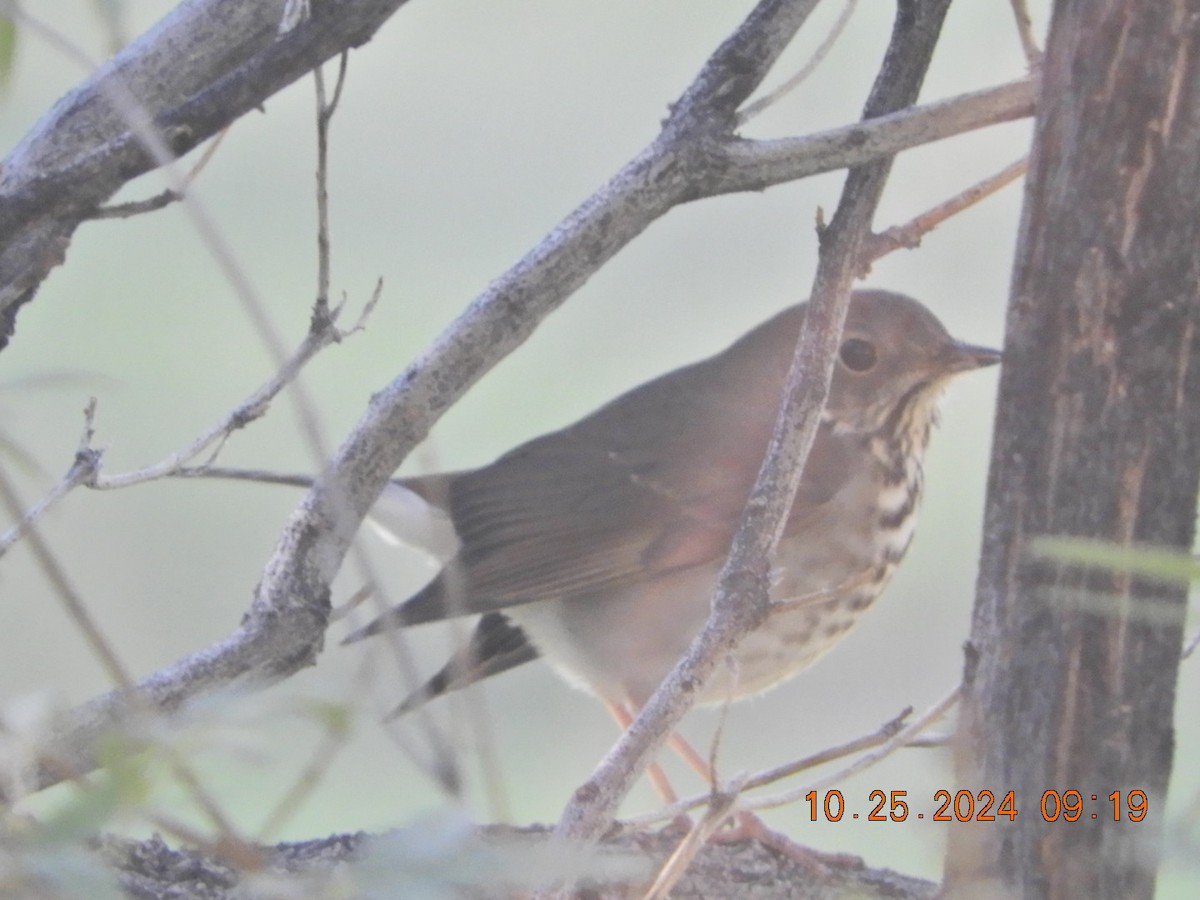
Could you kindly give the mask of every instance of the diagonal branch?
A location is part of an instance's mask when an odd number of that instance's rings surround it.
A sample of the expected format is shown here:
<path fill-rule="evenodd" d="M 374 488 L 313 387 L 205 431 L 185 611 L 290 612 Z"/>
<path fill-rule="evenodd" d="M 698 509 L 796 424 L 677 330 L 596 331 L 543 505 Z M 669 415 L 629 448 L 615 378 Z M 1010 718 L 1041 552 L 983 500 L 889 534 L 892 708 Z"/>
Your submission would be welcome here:
<path fill-rule="evenodd" d="M 769 562 L 779 538 L 813 441 L 830 384 L 836 353 L 861 250 L 890 169 L 890 157 L 850 171 L 841 199 L 830 225 L 820 234 L 821 252 L 811 303 L 788 376 L 784 403 L 760 473 L 734 540 L 731 555 L 721 572 L 709 622 L 680 662 L 590 778 L 575 792 L 558 825 L 559 836 L 593 842 L 607 829 L 620 802 L 653 755 L 696 700 L 713 671 L 746 634 L 762 623 L 769 613 Z M 931 56 L 949 0 L 915 0 L 901 4 L 889 48 L 865 109 L 865 118 L 886 114 L 915 101 Z"/>
<path fill-rule="evenodd" d="M 678 102 L 658 139 L 621 170 L 518 263 L 489 286 L 448 329 L 395 380 L 375 395 L 362 418 L 293 514 L 267 564 L 253 602 L 240 627 L 225 640 L 148 677 L 138 685 L 139 696 L 169 712 L 195 693 L 235 683 L 270 684 L 312 664 L 321 648 L 329 614 L 329 587 L 365 514 L 403 459 L 425 436 L 435 420 L 481 376 L 531 334 L 539 320 L 556 308 L 610 257 L 671 208 L 689 198 L 710 173 L 711 160 L 706 153 L 714 121 L 735 122 L 735 108 L 750 95 L 814 7 L 817 0 L 762 0 L 740 28 L 719 47 Z M 83 705 L 58 735 L 58 753 L 79 771 L 90 768 L 95 739 L 121 719 L 128 705 L 116 691 Z M 41 784 L 54 783 L 54 773 L 42 772 Z"/>
<path fill-rule="evenodd" d="M 1028 117 L 1033 113 L 1037 81 L 1031 77 L 916 107 L 908 108 L 861 122 L 809 135 L 769 140 L 737 140 L 725 149 L 728 166 L 712 189 L 714 194 L 764 189 L 774 185 L 892 156 L 901 151 L 987 126 Z"/>
<path fill-rule="evenodd" d="M 677 103 L 657 139 L 609 180 L 508 271 L 495 280 L 433 344 L 375 396 L 350 435 L 293 514 L 265 568 L 254 602 L 240 628 L 224 641 L 145 679 L 139 687 L 142 696 L 170 711 L 192 694 L 237 682 L 272 683 L 312 664 L 321 648 L 329 614 L 329 588 L 360 522 L 398 466 L 441 416 L 474 383 L 529 336 L 540 322 L 617 252 L 675 205 L 732 188 L 723 181 L 731 170 L 732 150 L 749 145 L 734 136 L 738 107 L 749 97 L 815 6 L 815 0 L 762 0 L 741 26 L 716 51 Z M 94 738 L 120 718 L 124 707 L 120 694 L 109 694 L 87 704 L 60 734 L 61 750 L 79 770 L 88 768 Z M 912 89 L 902 102 L 868 110 L 875 116 L 912 102 L 917 92 L 907 77 L 900 83 Z M 1027 114 L 1031 105 L 1027 97 L 1004 117 Z M 834 156 L 823 156 L 821 172 L 844 165 Z M 826 244 L 843 226 L 835 216 L 835 226 L 821 240 Z M 883 142 L 875 152 L 887 157 L 896 150 Z M 820 290 L 843 280 L 825 275 Z M 884 128 L 904 127 L 887 118 Z M 889 57 L 888 73 L 900 70 Z"/>
<path fill-rule="evenodd" d="M 5 158 L 0 183 L 0 348 L 13 333 L 17 308 L 28 301 L 51 269 L 61 262 L 76 227 L 127 182 L 161 164 L 112 98 L 124 95 L 135 99 L 176 157 L 186 153 L 324 61 L 366 42 L 406 0 L 343 0 L 336 4 L 313 4 L 313 16 L 280 35 L 284 0 L 245 3 L 240 0 L 196 0 L 181 4 L 62 99 Z"/>

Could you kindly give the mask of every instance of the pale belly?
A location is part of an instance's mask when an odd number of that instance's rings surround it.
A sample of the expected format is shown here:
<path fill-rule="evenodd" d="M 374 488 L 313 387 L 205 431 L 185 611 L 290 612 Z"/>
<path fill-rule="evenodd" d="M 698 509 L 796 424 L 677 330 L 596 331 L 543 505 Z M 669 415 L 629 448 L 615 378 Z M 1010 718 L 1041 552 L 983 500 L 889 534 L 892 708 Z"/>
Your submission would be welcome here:
<path fill-rule="evenodd" d="M 745 637 L 731 658 L 718 666 L 699 702 L 713 704 L 762 692 L 806 668 L 844 637 L 881 593 L 912 538 L 916 516 L 909 515 L 892 525 L 883 525 L 904 505 L 911 512 L 920 493 L 920 464 L 909 472 L 909 482 L 880 490 L 879 481 L 865 478 L 840 496 L 855 513 L 829 522 L 816 515 L 804 533 L 784 542 L 776 555 L 770 596 L 775 609 L 766 623 Z M 641 706 L 680 660 L 707 620 L 721 560 L 674 573 L 611 594 L 542 601 L 505 610 L 564 679 L 613 703 Z"/>
<path fill-rule="evenodd" d="M 707 620 L 717 575 L 715 567 L 681 572 L 600 600 L 591 597 L 531 604 L 506 611 L 566 680 L 611 702 L 641 706 L 683 656 Z M 791 591 L 784 573 L 770 591 L 775 609 L 766 624 L 745 636 L 730 660 L 720 665 L 705 688 L 700 703 L 712 704 L 760 693 L 806 668 L 846 635 L 883 589 L 894 565 L 864 569 L 865 578 L 854 577 L 841 581 L 841 590 Z"/>

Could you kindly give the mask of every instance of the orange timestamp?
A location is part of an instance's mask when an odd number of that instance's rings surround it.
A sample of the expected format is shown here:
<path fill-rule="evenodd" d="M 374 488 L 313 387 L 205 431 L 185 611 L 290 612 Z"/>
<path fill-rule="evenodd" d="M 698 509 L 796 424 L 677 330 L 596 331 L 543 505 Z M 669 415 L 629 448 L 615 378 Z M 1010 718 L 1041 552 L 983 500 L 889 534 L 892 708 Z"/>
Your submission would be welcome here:
<path fill-rule="evenodd" d="M 992 790 L 939 790 L 934 793 L 932 808 L 928 813 L 911 811 L 907 790 L 884 791 L 877 789 L 869 792 L 868 809 L 863 812 L 848 812 L 843 792 L 832 788 L 822 792 L 810 791 L 803 797 L 809 808 L 810 821 L 838 822 L 848 815 L 854 820 L 902 822 L 912 818 L 937 822 L 975 822 L 1014 821 L 1018 814 L 1016 791 L 1010 790 L 998 796 Z M 1072 789 L 1067 791 L 1045 790 L 1041 796 L 1039 811 L 1045 822 L 1095 820 L 1141 822 L 1149 811 L 1147 795 L 1143 790 L 1115 791 L 1102 798 L 1096 794 L 1085 795 Z"/>

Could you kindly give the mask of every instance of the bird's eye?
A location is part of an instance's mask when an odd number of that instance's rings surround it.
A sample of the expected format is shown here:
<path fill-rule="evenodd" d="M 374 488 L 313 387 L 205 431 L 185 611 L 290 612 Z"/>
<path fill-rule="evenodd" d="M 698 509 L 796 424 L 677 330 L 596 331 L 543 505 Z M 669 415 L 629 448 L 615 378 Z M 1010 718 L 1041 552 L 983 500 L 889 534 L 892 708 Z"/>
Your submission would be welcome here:
<path fill-rule="evenodd" d="M 853 372 L 867 372 L 877 364 L 877 354 L 874 346 L 871 342 L 857 338 L 851 338 L 844 341 L 840 349 L 840 357 L 843 364 Z"/>

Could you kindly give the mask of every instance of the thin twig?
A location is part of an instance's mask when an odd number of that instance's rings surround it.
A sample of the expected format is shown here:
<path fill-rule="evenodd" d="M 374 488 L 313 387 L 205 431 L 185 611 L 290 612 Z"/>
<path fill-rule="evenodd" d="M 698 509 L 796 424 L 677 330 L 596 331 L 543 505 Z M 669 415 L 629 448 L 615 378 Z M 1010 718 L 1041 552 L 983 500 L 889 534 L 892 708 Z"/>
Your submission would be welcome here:
<path fill-rule="evenodd" d="M 832 775 L 772 797 L 747 800 L 739 804 L 739 808 L 754 810 L 773 808 L 791 804 L 802 799 L 808 792 L 843 783 L 860 772 L 873 766 L 896 751 L 909 745 L 915 736 L 948 713 L 959 701 L 963 687 L 959 685 L 881 747 L 864 755 L 850 765 Z"/>
<path fill-rule="evenodd" d="M 312 314 L 312 329 L 323 333 L 340 311 L 340 306 L 331 312 L 328 301 L 331 278 L 331 251 L 328 191 L 328 157 L 330 124 L 337 110 L 347 73 L 348 55 L 342 53 L 332 99 L 327 100 L 324 77 L 320 66 L 313 71 L 316 99 L 317 167 L 316 172 L 316 202 L 318 214 L 318 276 L 317 295 Z M 431 761 L 419 754 L 409 753 L 412 761 L 451 796 L 456 795 L 460 781 L 452 745 L 427 710 L 421 710 L 411 719 L 422 729 L 425 739 L 433 750 Z M 356 536 L 351 545 L 350 552 L 369 599 L 375 603 L 380 615 L 393 605 L 361 540 Z M 419 686 L 421 679 L 408 635 L 393 628 L 387 632 L 384 645 L 390 653 L 405 684 L 407 692 Z M 318 421 L 307 404 L 297 412 L 318 461 L 323 462 L 328 457 Z M 335 526 L 356 521 L 348 494 L 335 484 L 329 498 Z M 377 303 L 382 287 L 381 279 L 368 306 Z"/>
<path fill-rule="evenodd" d="M 171 472 L 171 477 L 182 478 L 237 480 L 305 488 L 311 488 L 316 479 L 313 475 L 279 473 L 263 470 L 232 468 L 214 466 L 192 467 L 183 466 Z"/>
<path fill-rule="evenodd" d="M 850 170 L 832 223 L 819 234 L 821 249 L 811 298 L 790 370 L 778 419 L 760 473 L 732 543 L 730 557 L 721 570 L 709 620 L 684 657 L 651 697 L 631 726 L 575 794 L 561 817 L 556 834 L 579 841 L 594 842 L 607 828 L 620 801 L 667 736 L 693 704 L 719 661 L 733 651 L 742 637 L 760 625 L 769 615 L 770 564 L 814 439 L 831 380 L 857 262 L 890 169 L 890 158 Z M 887 53 L 864 112 L 864 119 L 884 115 L 915 101 L 932 53 L 949 0 L 919 0 L 898 17 Z"/>
<path fill-rule="evenodd" d="M 329 302 L 331 259 L 331 248 L 329 230 L 328 160 L 329 127 L 335 108 L 327 102 L 322 68 L 318 66 L 313 72 L 316 104 L 316 142 L 317 146 L 316 201 L 318 223 L 317 234 L 318 260 L 317 294 L 312 315 L 314 324 L 326 320 L 329 314 Z M 344 67 L 346 58 L 344 53 L 342 57 Z"/>
<path fill-rule="evenodd" d="M 325 114 L 326 118 L 331 118 L 336 111 L 340 101 L 346 81 L 348 69 L 348 51 L 343 51 L 339 56 L 339 61 L 338 72 L 332 96 L 325 110 Z"/>
<path fill-rule="evenodd" d="M 783 779 L 838 759 L 882 745 L 896 736 L 901 730 L 905 721 L 912 711 L 910 706 L 892 720 L 871 733 L 779 766 L 757 772 L 742 781 L 742 790 L 747 791 L 778 782 Z M 647 813 L 622 819 L 619 824 L 623 830 L 639 829 L 658 822 L 672 820 L 678 816 L 705 804 L 712 797 L 710 792 L 688 797 Z"/>
<path fill-rule="evenodd" d="M 93 482 L 99 469 L 103 451 L 90 446 L 94 435 L 93 422 L 96 401 L 93 397 L 85 408 L 85 426 L 72 464 L 63 478 L 32 507 L 19 516 L 18 523 L 0 537 L 0 559 L 35 526 L 50 508 L 75 488 Z"/>
<path fill-rule="evenodd" d="M 276 833 L 316 790 L 338 754 L 345 747 L 350 735 L 349 709 L 342 707 L 335 707 L 324 703 L 324 710 L 313 710 L 313 717 L 323 721 L 324 727 L 316 748 L 290 787 L 268 813 L 258 831 L 256 841 L 263 842 Z M 367 690 L 367 667 L 360 666 L 352 683 L 355 690 Z"/>
<path fill-rule="evenodd" d="M 38 564 L 70 617 L 79 629 L 85 640 L 113 683 L 122 690 L 128 690 L 133 684 L 133 679 L 92 616 L 80 594 L 75 590 L 58 560 L 33 523 L 37 519 L 27 513 L 23 516 L 23 507 L 14 485 L 10 482 L 4 470 L 0 467 L 0 499 L 13 517 L 23 520 L 19 526 Z M 78 454 L 77 467 L 85 473 L 90 467 L 85 454 Z M 46 507 L 44 503 L 39 505 L 43 512 Z"/>
<path fill-rule="evenodd" d="M 815 4 L 764 0 L 713 57 L 677 102 L 659 137 L 572 212 L 506 272 L 497 277 L 407 369 L 375 393 L 359 421 L 293 515 L 263 571 L 256 596 L 241 625 L 223 640 L 148 676 L 139 687 L 155 706 L 171 709 L 196 693 L 234 682 L 257 687 L 280 680 L 313 663 L 325 637 L 329 586 L 344 564 L 356 527 L 406 456 L 426 437 L 432 425 L 475 382 L 532 334 L 538 323 L 650 224 L 681 203 L 723 191 L 757 189 L 773 178 L 786 180 L 889 156 L 908 145 L 1031 114 L 1034 83 L 1028 81 L 914 111 L 911 118 L 906 114 L 878 115 L 840 136 L 838 145 L 800 140 L 764 148 L 728 133 L 722 148 L 711 123 L 728 120 L 752 92 Z M 82 771 L 92 764 L 96 737 L 126 715 L 122 696 L 107 694 L 75 710 L 59 732 L 58 754 Z M 768 163 L 754 153 L 743 169 L 737 156 L 750 143 L 767 153 Z M 741 169 L 742 188 L 723 176 Z M 53 772 L 41 772 L 41 785 L 55 781 Z"/>
<path fill-rule="evenodd" d="M 345 336 L 334 326 L 338 310 L 333 310 L 328 328 L 310 331 L 297 349 L 271 377 L 237 406 L 224 415 L 208 429 L 185 446 L 156 463 L 130 472 L 108 476 L 97 474 L 89 486 L 103 490 L 121 488 L 173 475 L 233 433 L 265 414 L 271 402 L 285 387 L 293 382 L 307 363 L 321 350 Z"/>
<path fill-rule="evenodd" d="M 671 854 L 659 870 L 651 887 L 644 896 L 644 900 L 664 900 L 682 877 L 691 863 L 711 836 L 718 831 L 735 811 L 736 800 L 743 786 L 735 783 L 727 790 L 710 794 L 708 806 L 700 820 L 691 827 L 684 839 Z"/>
<path fill-rule="evenodd" d="M 89 213 L 86 218 L 93 220 L 130 218 L 157 211 L 182 200 L 185 195 L 173 189 L 167 189 L 154 196 L 145 199 L 116 204 L 102 206 Z"/>
<path fill-rule="evenodd" d="M 857 0 L 846 0 L 845 5 L 827 36 L 800 70 L 775 89 L 742 109 L 738 115 L 738 126 L 743 125 L 790 93 L 802 83 L 819 67 L 843 32 L 855 8 Z"/>
<path fill-rule="evenodd" d="M 1027 5 L 1027 0 L 1010 0 L 1019 37 L 1027 63 L 1031 71 L 1036 69 L 1040 66 L 1043 56 L 1043 52 L 1039 47 L 1033 33 L 1032 22 Z"/>
<path fill-rule="evenodd" d="M 199 175 L 207 166 L 228 133 L 230 128 L 225 128 L 219 132 L 206 146 L 199 160 L 183 178 L 182 187 L 177 189 L 168 189 L 153 197 L 138 201 L 101 206 L 88 213 L 84 218 L 93 219 L 128 218 L 154 211 L 183 200 L 191 186 Z"/>
<path fill-rule="evenodd" d="M 916 248 L 926 234 L 945 221 L 1005 187 L 1025 174 L 1028 166 L 1028 158 L 1024 157 L 996 173 L 920 214 L 904 224 L 891 227 L 882 232 L 871 235 L 867 240 L 860 265 L 860 275 L 865 276 L 870 270 L 873 263 L 883 256 L 901 248 L 910 249 Z"/>

